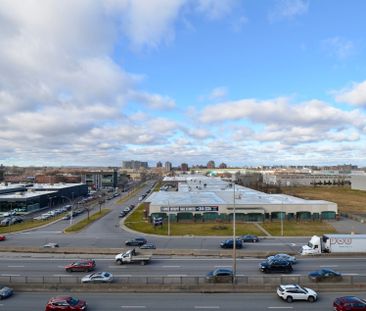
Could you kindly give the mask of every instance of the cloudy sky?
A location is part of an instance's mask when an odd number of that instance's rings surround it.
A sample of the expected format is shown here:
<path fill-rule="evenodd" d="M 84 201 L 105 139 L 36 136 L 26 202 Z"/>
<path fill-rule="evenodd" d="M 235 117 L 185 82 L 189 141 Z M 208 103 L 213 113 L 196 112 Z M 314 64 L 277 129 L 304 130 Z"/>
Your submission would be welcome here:
<path fill-rule="evenodd" d="M 239 0 L 0 0 L 0 163 L 7 165 L 86 165 L 119 166 L 123 160 L 147 160 L 152 167 L 159 161 L 170 161 L 175 165 L 185 162 L 191 164 L 205 164 L 210 160 L 235 165 L 321 164 L 326 165 L 350 163 L 366 167 L 366 2 L 362 0 L 271 0 L 265 1 Z"/>

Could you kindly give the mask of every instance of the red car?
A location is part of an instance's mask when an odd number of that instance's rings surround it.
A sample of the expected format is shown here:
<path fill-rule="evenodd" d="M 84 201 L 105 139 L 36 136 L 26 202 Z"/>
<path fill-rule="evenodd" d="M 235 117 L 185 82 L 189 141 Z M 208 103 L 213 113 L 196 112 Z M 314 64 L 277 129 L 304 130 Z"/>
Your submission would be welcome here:
<path fill-rule="evenodd" d="M 94 260 L 84 260 L 80 261 L 74 262 L 64 267 L 67 272 L 87 272 L 91 271 L 95 269 L 96 264 Z"/>
<path fill-rule="evenodd" d="M 49 300 L 46 306 L 46 307 L 45 311 L 83 311 L 87 310 L 87 306 L 86 301 L 82 300 L 80 300 L 77 298 L 69 296 L 57 296 L 59 297 L 54 297 L 50 299 Z"/>
<path fill-rule="evenodd" d="M 366 301 L 363 299 L 359 298 L 355 296 L 344 296 L 342 297 L 336 298 L 333 303 L 333 309 L 336 311 L 365 311 L 366 309 Z"/>
<path fill-rule="evenodd" d="M 4 235 L 0 235 L 0 241 L 2 241 L 6 240 L 6 237 Z"/>

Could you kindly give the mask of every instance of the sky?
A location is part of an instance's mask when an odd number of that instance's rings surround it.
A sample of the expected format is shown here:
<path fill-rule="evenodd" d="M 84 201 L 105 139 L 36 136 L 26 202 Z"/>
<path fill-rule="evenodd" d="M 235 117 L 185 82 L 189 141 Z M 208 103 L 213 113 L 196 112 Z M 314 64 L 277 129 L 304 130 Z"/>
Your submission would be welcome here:
<path fill-rule="evenodd" d="M 366 167 L 366 18 L 366 1 L 360 0 L 117 0 L 0 0 L 0 164 L 26 166 L 120 166 L 122 161 L 133 160 L 147 161 L 151 167 L 169 160 L 175 167 L 182 163 L 206 165 L 209 160 L 233 166 L 288 165 L 332 165 L 349 163 Z"/>

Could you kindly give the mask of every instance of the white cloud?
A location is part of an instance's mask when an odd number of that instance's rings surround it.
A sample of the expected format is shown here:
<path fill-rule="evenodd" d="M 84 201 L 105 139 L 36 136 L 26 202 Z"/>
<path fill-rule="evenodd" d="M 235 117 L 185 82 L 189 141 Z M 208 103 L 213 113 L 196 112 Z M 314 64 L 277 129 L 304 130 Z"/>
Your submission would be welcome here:
<path fill-rule="evenodd" d="M 227 97 L 226 96 L 228 92 L 227 88 L 223 86 L 221 86 L 213 89 L 209 95 L 208 98 L 213 100 L 222 99 L 222 98 Z"/>
<path fill-rule="evenodd" d="M 350 87 L 337 91 L 332 92 L 335 96 L 336 101 L 359 106 L 364 107 L 366 107 L 366 81 L 365 81 L 358 83 L 353 83 Z"/>
<path fill-rule="evenodd" d="M 274 21 L 282 19 L 290 19 L 300 15 L 306 14 L 308 11 L 309 6 L 309 2 L 306 0 L 277 0 L 273 9 L 269 14 L 269 19 L 270 21 Z"/>
<path fill-rule="evenodd" d="M 133 100 L 141 103 L 152 109 L 156 109 L 160 110 L 171 109 L 175 108 L 176 104 L 174 100 L 168 96 L 164 96 L 157 94 L 151 94 L 143 92 L 132 92 L 129 97 Z"/>
<path fill-rule="evenodd" d="M 215 20 L 220 19 L 229 15 L 232 11 L 238 4 L 238 0 L 224 0 L 226 1 L 218 0 L 198 0 L 197 3 L 197 8 L 196 6 L 197 11 L 204 14 L 210 19 Z"/>
<path fill-rule="evenodd" d="M 338 37 L 331 37 L 333 38 L 329 38 L 322 41 L 322 46 L 325 51 L 331 56 L 335 57 L 342 60 L 347 58 L 354 54 L 355 50 L 355 46 L 353 42 L 344 38 Z"/>

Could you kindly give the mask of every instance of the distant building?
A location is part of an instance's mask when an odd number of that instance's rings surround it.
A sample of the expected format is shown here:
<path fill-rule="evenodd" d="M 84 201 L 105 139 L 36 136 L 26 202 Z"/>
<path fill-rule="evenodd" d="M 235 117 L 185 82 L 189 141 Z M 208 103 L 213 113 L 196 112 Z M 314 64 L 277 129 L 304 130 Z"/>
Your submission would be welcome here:
<path fill-rule="evenodd" d="M 226 169 L 227 167 L 227 165 L 225 163 L 221 163 L 219 166 L 220 169 Z"/>
<path fill-rule="evenodd" d="M 0 166 L 0 181 L 1 183 L 4 179 L 5 168 L 2 163 Z"/>
<path fill-rule="evenodd" d="M 184 172 L 188 172 L 189 168 L 188 164 L 186 163 L 182 163 L 181 166 L 181 171 Z"/>
<path fill-rule="evenodd" d="M 215 162 L 212 160 L 210 160 L 207 164 L 207 168 L 210 169 L 214 169 L 215 167 Z"/>
<path fill-rule="evenodd" d="M 138 169 L 143 168 L 147 169 L 148 167 L 148 162 L 144 162 L 131 160 L 132 161 L 123 161 L 122 164 L 122 168 L 125 169 Z"/>
<path fill-rule="evenodd" d="M 86 172 L 81 175 L 82 183 L 86 184 L 88 187 L 94 190 L 106 188 L 116 188 L 118 185 L 118 175 L 116 170 L 112 170 L 114 171 L 96 171 Z"/>
<path fill-rule="evenodd" d="M 366 174 L 364 175 L 352 175 L 351 178 L 351 189 L 354 190 L 361 190 L 366 191 Z"/>
<path fill-rule="evenodd" d="M 168 161 L 166 161 L 164 167 L 165 167 L 165 171 L 170 172 L 172 169 L 172 163 Z"/>
<path fill-rule="evenodd" d="M 161 168 L 162 166 L 162 162 L 158 161 L 160 162 L 157 162 L 156 166 L 157 168 Z"/>

